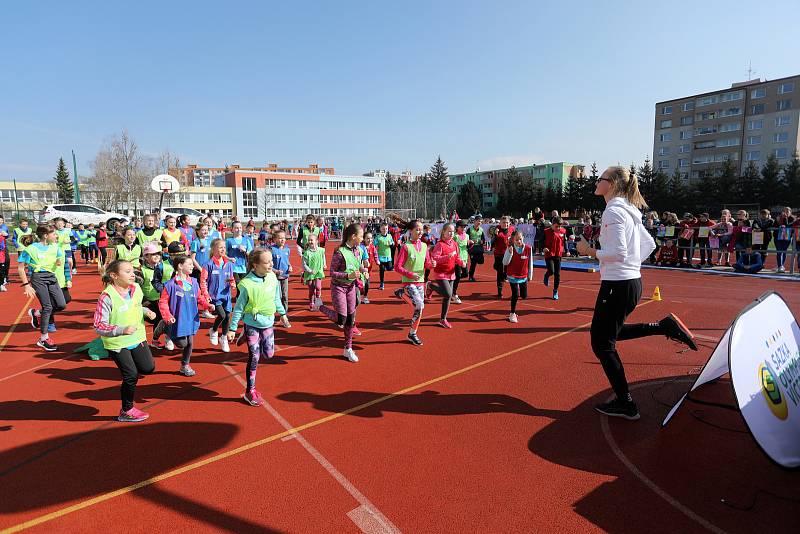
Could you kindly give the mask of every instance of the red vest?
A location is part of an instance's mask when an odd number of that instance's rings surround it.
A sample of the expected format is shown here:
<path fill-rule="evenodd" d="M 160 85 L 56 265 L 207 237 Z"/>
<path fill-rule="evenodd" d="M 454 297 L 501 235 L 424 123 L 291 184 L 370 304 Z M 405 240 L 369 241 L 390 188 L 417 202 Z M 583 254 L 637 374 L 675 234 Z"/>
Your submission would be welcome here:
<path fill-rule="evenodd" d="M 494 251 L 494 255 L 502 257 L 507 249 L 511 244 L 511 235 L 514 233 L 515 229 L 513 226 L 509 226 L 505 233 L 501 233 L 498 225 L 496 235 L 493 244 Z"/>
<path fill-rule="evenodd" d="M 531 247 L 525 244 L 522 254 L 519 254 L 514 246 L 510 245 L 512 252 L 512 259 L 506 269 L 506 274 L 511 277 L 528 279 L 529 263 L 531 255 Z"/>

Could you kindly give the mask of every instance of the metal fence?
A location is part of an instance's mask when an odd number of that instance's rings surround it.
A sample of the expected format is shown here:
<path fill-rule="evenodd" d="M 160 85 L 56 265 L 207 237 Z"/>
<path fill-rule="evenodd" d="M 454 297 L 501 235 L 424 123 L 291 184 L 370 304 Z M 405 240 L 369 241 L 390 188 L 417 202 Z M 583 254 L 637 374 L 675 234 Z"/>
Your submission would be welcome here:
<path fill-rule="evenodd" d="M 435 193 L 415 192 L 412 191 L 408 192 L 386 192 L 386 211 L 390 212 L 393 210 L 415 210 L 417 218 L 428 220 L 436 220 L 446 218 L 455 209 L 457 196 L 455 193 Z"/>

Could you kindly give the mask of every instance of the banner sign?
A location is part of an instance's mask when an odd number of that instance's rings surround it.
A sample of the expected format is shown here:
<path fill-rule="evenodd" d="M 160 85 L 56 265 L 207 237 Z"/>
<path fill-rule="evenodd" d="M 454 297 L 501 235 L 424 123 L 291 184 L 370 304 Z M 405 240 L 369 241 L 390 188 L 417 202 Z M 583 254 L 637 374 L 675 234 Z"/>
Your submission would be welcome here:
<path fill-rule="evenodd" d="M 704 384 L 729 372 L 735 397 L 744 420 L 754 438 L 763 451 L 775 462 L 785 467 L 800 467 L 800 348 L 800 328 L 784 300 L 776 292 L 768 292 L 742 311 L 733 321 L 688 393 Z M 666 425 L 688 395 L 687 392 L 670 411 L 661 425 Z"/>

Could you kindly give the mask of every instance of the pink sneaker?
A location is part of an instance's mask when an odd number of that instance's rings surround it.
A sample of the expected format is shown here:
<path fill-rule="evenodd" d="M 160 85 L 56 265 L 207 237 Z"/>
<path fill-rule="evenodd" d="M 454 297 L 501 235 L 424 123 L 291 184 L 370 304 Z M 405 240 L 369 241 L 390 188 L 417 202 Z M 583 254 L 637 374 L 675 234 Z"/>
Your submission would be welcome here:
<path fill-rule="evenodd" d="M 440 326 L 447 329 L 451 329 L 452 327 L 450 323 L 445 319 L 438 321 L 439 326 Z"/>
<path fill-rule="evenodd" d="M 263 399 L 259 392 L 254 388 L 253 389 L 247 390 L 244 395 L 244 401 L 253 406 L 259 406 L 263 405 Z"/>
<path fill-rule="evenodd" d="M 360 330 L 355 326 L 353 326 L 353 328 L 352 332 L 354 336 L 361 336 L 362 334 Z"/>
<path fill-rule="evenodd" d="M 121 422 L 140 422 L 145 420 L 149 418 L 149 414 L 140 410 L 133 406 L 130 410 L 126 411 L 121 410 L 117 420 Z"/>

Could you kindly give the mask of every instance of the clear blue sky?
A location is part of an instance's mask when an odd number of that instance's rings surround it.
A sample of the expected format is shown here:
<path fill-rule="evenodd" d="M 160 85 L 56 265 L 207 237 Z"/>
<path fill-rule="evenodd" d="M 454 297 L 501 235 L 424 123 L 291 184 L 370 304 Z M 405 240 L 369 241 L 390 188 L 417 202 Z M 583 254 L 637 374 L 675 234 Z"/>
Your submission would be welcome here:
<path fill-rule="evenodd" d="M 426 170 L 440 153 L 452 172 L 516 164 L 564 160 L 601 166 L 642 160 L 651 153 L 654 102 L 721 88 L 745 79 L 748 60 L 760 77 L 776 78 L 800 73 L 795 22 L 800 19 L 800 1 L 775 1 L 762 5 L 751 2 L 489 2 L 162 2 L 15 2 L 4 5 L 0 51 L 0 179 L 45 180 L 53 177 L 58 158 L 77 152 L 79 175 L 91 172 L 89 164 L 104 139 L 125 127 L 147 154 L 169 148 L 187 164 L 260 166 L 270 162 L 291 166 L 313 162 L 336 167 L 338 173 L 359 174 L 375 168 Z"/>

